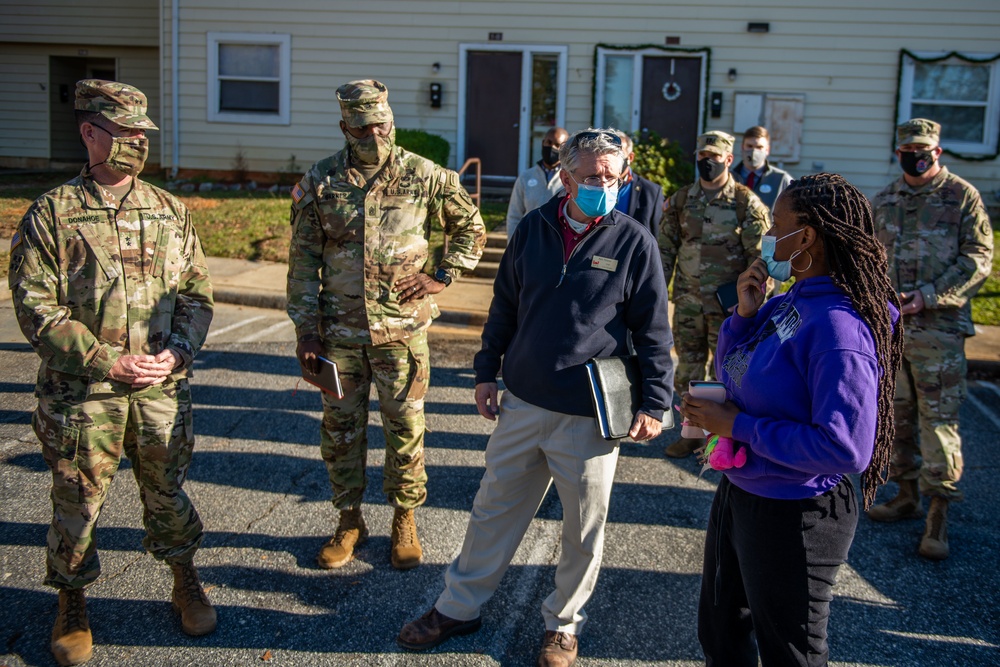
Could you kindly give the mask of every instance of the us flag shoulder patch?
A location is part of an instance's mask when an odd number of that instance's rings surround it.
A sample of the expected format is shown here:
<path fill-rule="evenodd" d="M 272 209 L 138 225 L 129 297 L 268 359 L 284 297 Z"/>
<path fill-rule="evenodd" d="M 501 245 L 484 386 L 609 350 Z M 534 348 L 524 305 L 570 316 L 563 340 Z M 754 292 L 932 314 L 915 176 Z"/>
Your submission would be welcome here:
<path fill-rule="evenodd" d="M 11 244 L 10 249 L 12 251 L 21 244 L 22 240 L 22 236 L 20 235 L 20 231 L 16 231 L 13 236 L 11 240 Z"/>
<path fill-rule="evenodd" d="M 291 190 L 291 195 L 295 203 L 299 203 L 306 193 L 302 188 L 300 184 L 296 184 Z"/>

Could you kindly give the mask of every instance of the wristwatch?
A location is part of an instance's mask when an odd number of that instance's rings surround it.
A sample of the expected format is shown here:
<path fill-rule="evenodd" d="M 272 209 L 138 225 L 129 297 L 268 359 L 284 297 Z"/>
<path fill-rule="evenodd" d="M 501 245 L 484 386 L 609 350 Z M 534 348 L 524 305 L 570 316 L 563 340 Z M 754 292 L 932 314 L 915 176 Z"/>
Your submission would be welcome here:
<path fill-rule="evenodd" d="M 438 268 L 436 272 L 433 277 L 438 282 L 442 283 L 446 286 L 450 285 L 452 281 L 452 277 L 446 270 L 442 268 Z"/>

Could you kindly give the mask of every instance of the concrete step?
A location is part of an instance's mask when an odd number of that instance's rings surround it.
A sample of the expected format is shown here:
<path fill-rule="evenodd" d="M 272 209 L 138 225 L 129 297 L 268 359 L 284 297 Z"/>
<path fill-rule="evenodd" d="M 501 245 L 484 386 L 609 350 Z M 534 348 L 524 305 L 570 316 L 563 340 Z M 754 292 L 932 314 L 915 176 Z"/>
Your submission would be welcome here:
<path fill-rule="evenodd" d="M 481 261 L 494 262 L 499 262 L 505 251 L 505 248 L 491 247 L 486 247 L 481 258 Z"/>
<path fill-rule="evenodd" d="M 472 275 L 478 278 L 491 279 L 495 278 L 498 272 L 499 266 L 499 262 L 485 261 L 480 261 Z"/>
<path fill-rule="evenodd" d="M 487 232 L 486 248 L 505 248 L 507 244 L 507 235 L 505 230 L 500 232 Z"/>

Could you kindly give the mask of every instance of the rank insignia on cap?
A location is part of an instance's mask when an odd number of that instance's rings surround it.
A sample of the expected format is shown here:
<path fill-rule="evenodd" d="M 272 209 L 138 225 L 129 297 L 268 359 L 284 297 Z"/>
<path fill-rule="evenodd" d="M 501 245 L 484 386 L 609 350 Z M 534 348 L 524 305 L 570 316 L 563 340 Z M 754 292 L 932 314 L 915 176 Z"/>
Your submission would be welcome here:
<path fill-rule="evenodd" d="M 296 184 L 291 190 L 291 195 L 295 203 L 299 203 L 306 193 L 302 188 L 300 184 Z"/>
<path fill-rule="evenodd" d="M 12 252 L 22 242 L 22 238 L 19 231 L 14 233 L 14 234 L 11 240 L 11 244 L 10 249 Z"/>

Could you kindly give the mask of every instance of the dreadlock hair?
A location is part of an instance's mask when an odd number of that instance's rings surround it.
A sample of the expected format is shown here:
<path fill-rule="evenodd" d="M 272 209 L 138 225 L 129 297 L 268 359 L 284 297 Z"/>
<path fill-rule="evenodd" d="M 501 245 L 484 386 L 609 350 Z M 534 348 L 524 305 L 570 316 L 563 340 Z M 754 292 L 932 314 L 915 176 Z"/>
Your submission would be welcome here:
<path fill-rule="evenodd" d="M 869 327 L 875 342 L 879 375 L 878 383 L 876 432 L 872 459 L 862 476 L 863 502 L 866 511 L 874 501 L 876 490 L 886 479 L 895 431 L 893 404 L 897 372 L 901 363 L 903 342 L 901 317 L 894 328 L 887 303 L 900 309 L 899 298 L 888 277 L 888 265 L 885 249 L 876 237 L 872 209 L 868 199 L 855 187 L 838 174 L 819 173 L 794 180 L 782 194 L 787 197 L 792 211 L 797 214 L 799 222 L 814 228 L 822 239 L 832 282 L 848 294 L 855 310 Z"/>

